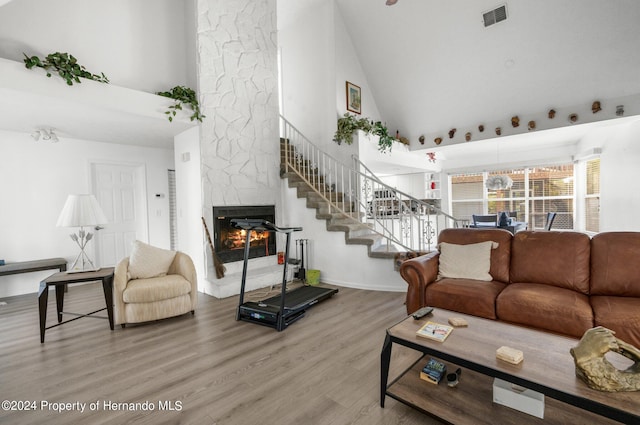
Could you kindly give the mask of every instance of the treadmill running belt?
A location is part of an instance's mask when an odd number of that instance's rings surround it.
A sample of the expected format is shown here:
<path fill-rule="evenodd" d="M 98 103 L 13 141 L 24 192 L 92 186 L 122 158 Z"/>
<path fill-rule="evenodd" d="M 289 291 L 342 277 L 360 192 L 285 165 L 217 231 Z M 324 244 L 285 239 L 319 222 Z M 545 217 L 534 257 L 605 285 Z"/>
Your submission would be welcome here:
<path fill-rule="evenodd" d="M 330 297 L 339 291 L 337 289 L 309 286 L 302 286 L 286 293 L 285 298 L 285 309 L 290 310 L 297 310 L 302 309 Z M 280 306 L 281 295 L 278 295 L 261 301 L 261 304 L 279 308 Z"/>

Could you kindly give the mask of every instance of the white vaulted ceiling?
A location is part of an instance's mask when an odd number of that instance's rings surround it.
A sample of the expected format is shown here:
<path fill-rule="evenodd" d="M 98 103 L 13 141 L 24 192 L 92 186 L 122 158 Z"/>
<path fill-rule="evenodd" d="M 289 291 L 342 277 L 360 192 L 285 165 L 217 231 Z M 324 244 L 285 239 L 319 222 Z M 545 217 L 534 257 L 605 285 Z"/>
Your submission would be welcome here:
<path fill-rule="evenodd" d="M 447 131 L 457 128 L 456 137 L 462 138 L 467 130 L 478 136 L 477 126 L 482 123 L 491 124 L 487 131 L 493 131 L 495 124 L 510 128 L 510 117 L 518 115 L 526 129 L 528 117 L 546 117 L 547 110 L 554 108 L 563 113 L 579 107 L 581 116 L 591 118 L 591 105 L 594 100 L 602 101 L 603 112 L 613 116 L 617 100 L 640 95 L 640 2 L 633 0 L 604 1 L 598 0 L 458 0 L 399 0 L 394 6 L 386 6 L 384 0 L 336 0 L 381 115 L 391 129 L 398 129 L 414 143 L 420 135 L 426 135 L 430 148 L 435 135 L 447 138 Z M 481 14 L 506 3 L 508 15 L 506 20 L 485 29 Z M 568 125 L 563 114 L 562 125 Z"/>

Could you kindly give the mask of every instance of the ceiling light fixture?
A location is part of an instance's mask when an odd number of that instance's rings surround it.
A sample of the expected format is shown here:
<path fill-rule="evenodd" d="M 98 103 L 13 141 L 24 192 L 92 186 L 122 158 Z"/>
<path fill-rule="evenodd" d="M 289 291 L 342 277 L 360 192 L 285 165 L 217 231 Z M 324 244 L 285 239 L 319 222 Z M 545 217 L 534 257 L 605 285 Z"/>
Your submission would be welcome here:
<path fill-rule="evenodd" d="M 59 140 L 53 129 L 36 129 L 31 135 L 32 138 L 36 141 L 38 141 L 42 136 L 42 140 L 46 140 L 49 141 L 49 140 L 53 143 L 58 142 Z"/>
<path fill-rule="evenodd" d="M 396 4 L 398 0 L 386 0 L 386 4 L 387 6 L 391 6 Z"/>

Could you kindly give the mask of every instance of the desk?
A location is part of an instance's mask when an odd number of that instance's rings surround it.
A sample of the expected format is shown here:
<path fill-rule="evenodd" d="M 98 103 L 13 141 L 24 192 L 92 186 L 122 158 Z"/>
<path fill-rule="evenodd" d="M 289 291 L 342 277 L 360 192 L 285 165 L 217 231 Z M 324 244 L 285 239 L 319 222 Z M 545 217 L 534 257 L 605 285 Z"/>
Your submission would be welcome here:
<path fill-rule="evenodd" d="M 471 224 L 469 227 L 471 228 L 486 229 L 502 229 L 507 230 L 513 234 L 527 229 L 528 225 L 527 222 L 512 222 L 512 224 L 505 226 L 499 226 L 478 224 L 476 225 Z"/>
<path fill-rule="evenodd" d="M 41 281 L 38 295 L 40 327 L 40 335 L 41 343 L 43 343 L 46 330 L 69 322 L 84 317 L 90 316 L 100 311 L 107 310 L 110 329 L 114 331 L 113 308 L 113 294 L 112 290 L 113 286 L 114 270 L 113 266 L 92 272 L 72 273 L 60 272 L 56 273 Z M 63 312 L 64 295 L 64 286 L 74 284 L 92 281 L 102 281 L 103 290 L 105 298 L 106 307 L 86 314 L 67 313 Z M 49 286 L 56 286 L 57 324 L 46 327 L 46 321 Z M 63 314 L 69 314 L 79 316 L 62 322 Z"/>

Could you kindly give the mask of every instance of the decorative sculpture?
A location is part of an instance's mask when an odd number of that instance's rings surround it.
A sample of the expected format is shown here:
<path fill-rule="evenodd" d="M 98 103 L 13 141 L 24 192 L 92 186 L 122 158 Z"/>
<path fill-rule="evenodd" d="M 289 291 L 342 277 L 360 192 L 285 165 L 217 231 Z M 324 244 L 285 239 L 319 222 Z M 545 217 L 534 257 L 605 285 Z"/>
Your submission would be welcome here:
<path fill-rule="evenodd" d="M 550 109 L 552 110 L 549 110 L 548 114 L 548 118 L 551 119 L 555 118 L 556 111 L 554 109 Z"/>
<path fill-rule="evenodd" d="M 590 388 L 602 391 L 612 392 L 627 391 L 640 391 L 640 349 L 614 337 L 614 332 L 606 328 L 599 326 L 586 331 L 577 346 L 569 350 L 573 357 L 576 368 L 576 375 L 584 381 Z M 635 363 L 625 370 L 619 370 L 604 357 L 610 351 L 618 353 Z"/>
<path fill-rule="evenodd" d="M 594 101 L 592 105 L 592 113 L 594 113 L 594 114 L 602 110 L 600 101 Z"/>
<path fill-rule="evenodd" d="M 519 122 L 520 120 L 518 116 L 513 116 L 511 119 L 511 123 L 514 128 L 518 127 L 519 126 Z"/>
<path fill-rule="evenodd" d="M 449 138 L 452 139 L 454 137 L 456 130 L 455 128 L 454 128 L 450 130 L 448 134 L 449 134 Z"/>

